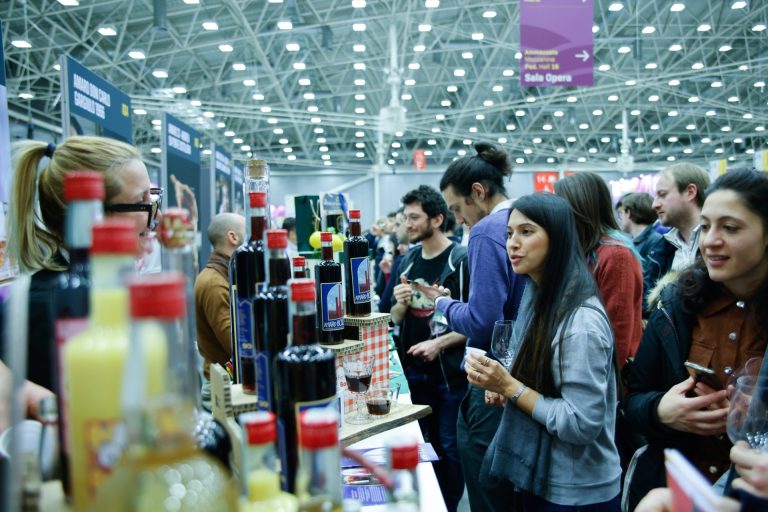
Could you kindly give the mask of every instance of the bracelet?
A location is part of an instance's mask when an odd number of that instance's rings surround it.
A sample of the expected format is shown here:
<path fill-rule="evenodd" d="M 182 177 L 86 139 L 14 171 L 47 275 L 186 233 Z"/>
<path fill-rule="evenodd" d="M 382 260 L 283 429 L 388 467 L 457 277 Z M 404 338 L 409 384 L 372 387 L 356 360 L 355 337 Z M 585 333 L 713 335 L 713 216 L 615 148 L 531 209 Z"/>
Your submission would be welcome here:
<path fill-rule="evenodd" d="M 518 400 L 524 391 L 527 387 L 524 383 L 510 399 L 513 404 L 516 404 Z"/>

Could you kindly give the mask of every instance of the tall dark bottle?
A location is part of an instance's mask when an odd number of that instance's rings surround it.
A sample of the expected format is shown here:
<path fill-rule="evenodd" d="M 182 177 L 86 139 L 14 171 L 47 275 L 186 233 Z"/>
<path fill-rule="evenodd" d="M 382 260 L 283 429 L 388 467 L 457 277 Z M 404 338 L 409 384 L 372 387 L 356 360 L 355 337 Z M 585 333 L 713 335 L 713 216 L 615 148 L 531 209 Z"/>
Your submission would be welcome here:
<path fill-rule="evenodd" d="M 371 314 L 371 298 L 372 286 L 368 259 L 369 249 L 368 239 L 361 237 L 360 210 L 349 210 L 350 230 L 350 237 L 344 241 L 345 265 L 346 314 L 350 316 L 366 316 Z"/>
<path fill-rule="evenodd" d="M 254 313 L 255 353 L 254 357 L 256 377 L 256 391 L 259 409 L 276 411 L 273 363 L 275 356 L 287 347 L 289 335 L 289 296 L 287 283 L 290 278 L 291 268 L 287 252 L 287 230 L 267 230 L 267 241 L 269 276 L 268 287 L 258 295 L 254 303 Z"/>
<path fill-rule="evenodd" d="M 315 275 L 317 302 L 318 326 L 318 338 L 320 343 L 332 345 L 343 343 L 344 313 L 341 284 L 342 280 L 342 272 L 341 265 L 333 259 L 332 236 L 331 232 L 321 232 L 321 261 L 315 266 Z"/>
<path fill-rule="evenodd" d="M 103 218 L 102 202 L 105 195 L 103 177 L 101 173 L 91 171 L 69 172 L 64 179 L 64 198 L 67 203 L 67 210 L 65 224 L 65 244 L 69 257 L 69 266 L 67 271 L 60 274 L 55 292 L 55 342 L 52 354 L 56 365 L 44 365 L 55 369 L 54 379 L 59 417 L 59 440 L 61 477 L 64 490 L 68 496 L 70 492 L 68 468 L 67 418 L 66 398 L 62 367 L 64 345 L 71 337 L 81 332 L 87 327 L 90 311 L 90 258 L 89 253 L 92 241 L 92 225 Z"/>
<path fill-rule="evenodd" d="M 305 278 L 309 277 L 307 273 L 306 262 L 306 258 L 303 256 L 296 256 L 292 258 L 293 278 Z"/>
<path fill-rule="evenodd" d="M 292 344 L 276 356 L 275 366 L 277 377 L 277 400 L 279 445 L 281 461 L 281 478 L 282 488 L 289 492 L 295 492 L 298 461 L 298 436 L 297 423 L 301 413 L 309 409 L 326 407 L 336 409 L 336 394 L 335 356 L 332 351 L 317 344 L 315 324 L 316 317 L 315 284 L 311 279 L 297 279 L 290 281 L 291 331 Z"/>
<path fill-rule="evenodd" d="M 236 350 L 239 379 L 242 384 L 244 392 L 248 394 L 256 394 L 254 362 L 254 330 L 253 303 L 256 296 L 263 286 L 265 279 L 264 254 L 264 243 L 263 238 L 266 225 L 266 192 L 249 192 L 250 215 L 249 236 L 249 242 L 236 250 L 232 257 L 234 264 L 233 274 L 236 281 L 236 329 L 237 343 Z"/>

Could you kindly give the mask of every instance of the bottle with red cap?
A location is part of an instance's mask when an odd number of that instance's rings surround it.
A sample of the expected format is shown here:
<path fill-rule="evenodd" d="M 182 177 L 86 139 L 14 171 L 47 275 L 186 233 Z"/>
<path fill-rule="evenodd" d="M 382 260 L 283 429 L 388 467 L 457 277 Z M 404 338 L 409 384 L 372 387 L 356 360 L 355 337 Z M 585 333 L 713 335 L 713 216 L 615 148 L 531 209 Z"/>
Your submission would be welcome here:
<path fill-rule="evenodd" d="M 419 508 L 418 480 L 416 470 L 419 460 L 419 453 L 418 444 L 413 439 L 398 439 L 389 446 L 389 464 L 390 472 L 393 482 L 393 486 L 390 497 L 390 503 L 395 504 L 390 510 L 406 512 L 417 512 Z"/>
<path fill-rule="evenodd" d="M 275 363 L 276 379 L 276 396 L 278 419 L 278 431 L 281 466 L 282 488 L 289 492 L 295 492 L 298 457 L 296 441 L 299 414 L 306 409 L 318 407 L 336 408 L 336 373 L 335 355 L 331 350 L 320 346 L 317 342 L 315 325 L 316 318 L 315 283 L 310 279 L 290 280 L 291 345 L 277 355 Z"/>
<path fill-rule="evenodd" d="M 232 294 L 234 300 L 236 341 L 233 345 L 233 359 L 235 363 L 238 382 L 242 383 L 243 391 L 248 394 L 256 394 L 254 359 L 254 345 L 255 329 L 253 313 L 254 300 L 264 286 L 266 279 L 264 238 L 266 227 L 267 196 L 265 192 L 255 191 L 249 193 L 250 218 L 249 241 L 234 252 L 231 258 L 232 272 L 235 279 L 234 287 L 236 292 Z"/>
<path fill-rule="evenodd" d="M 318 334 L 320 343 L 331 345 L 343 343 L 344 315 L 344 306 L 342 296 L 342 274 L 341 265 L 333 259 L 332 232 L 321 232 L 321 260 L 315 268 L 315 277 L 317 292 Z"/>
<path fill-rule="evenodd" d="M 69 339 L 87 328 L 90 311 L 89 295 L 90 289 L 90 254 L 93 224 L 103 219 L 104 184 L 102 174 L 94 171 L 67 172 L 64 182 L 64 199 L 67 204 L 65 223 L 65 245 L 68 255 L 69 265 L 67 270 L 59 275 L 54 293 L 55 307 L 55 319 L 54 323 L 55 345 L 50 355 L 56 364 L 43 366 L 53 368 L 53 389 L 56 393 L 59 416 L 59 440 L 61 479 L 65 494 L 70 495 L 68 468 L 67 422 L 62 365 L 64 346 Z"/>
<path fill-rule="evenodd" d="M 370 273 L 368 240 L 361 235 L 360 210 L 349 210 L 349 224 L 350 236 L 344 242 L 345 263 L 344 261 L 345 275 L 346 314 L 350 316 L 368 316 L 371 312 L 371 299 L 373 286 Z"/>
<path fill-rule="evenodd" d="M 128 350 L 128 294 L 125 284 L 126 277 L 133 273 L 138 246 L 138 239 L 132 221 L 119 219 L 109 219 L 94 225 L 91 252 L 90 326 L 69 340 L 64 347 L 63 360 L 65 410 L 68 418 L 68 438 L 71 488 L 75 509 L 84 510 L 91 502 L 99 486 L 109 474 L 122 445 L 116 427 L 121 417 L 120 398 L 123 370 Z M 162 373 L 164 362 L 154 370 Z"/>
<path fill-rule="evenodd" d="M 269 286 L 257 296 L 254 302 L 254 358 L 256 381 L 256 391 L 259 409 L 275 411 L 273 362 L 276 355 L 288 346 L 289 322 L 289 297 L 287 284 L 291 271 L 287 251 L 287 230 L 267 230 L 267 242 L 269 273 Z"/>
<path fill-rule="evenodd" d="M 306 263 L 306 258 L 303 256 L 296 256 L 292 258 L 292 265 L 293 273 L 292 277 L 295 279 L 301 278 L 305 278 L 309 277 L 307 272 Z"/>
<path fill-rule="evenodd" d="M 298 502 L 295 496 L 280 490 L 280 476 L 278 468 L 275 445 L 277 437 L 275 415 L 268 411 L 259 411 L 241 414 L 238 418 L 243 430 L 243 466 L 241 474 L 243 485 L 244 498 L 241 502 L 241 510 L 253 512 L 271 512 L 275 511 L 292 512 L 298 510 Z"/>
<path fill-rule="evenodd" d="M 298 473 L 296 479 L 296 493 L 302 511 L 342 511 L 342 484 L 341 480 L 338 414 L 333 408 L 311 408 L 302 413 L 300 418 L 299 441 L 300 449 Z"/>
<path fill-rule="evenodd" d="M 92 509 L 125 512 L 139 510 L 150 504 L 164 504 L 159 508 L 168 508 L 169 500 L 178 502 L 177 510 L 193 511 L 220 510 L 237 511 L 237 489 L 225 467 L 216 459 L 198 448 L 192 432 L 196 419 L 195 371 L 186 355 L 190 337 L 186 327 L 185 277 L 177 271 L 138 277 L 130 282 L 130 314 L 131 318 L 130 347 L 124 370 L 121 398 L 126 446 L 114 471 L 100 488 Z"/>

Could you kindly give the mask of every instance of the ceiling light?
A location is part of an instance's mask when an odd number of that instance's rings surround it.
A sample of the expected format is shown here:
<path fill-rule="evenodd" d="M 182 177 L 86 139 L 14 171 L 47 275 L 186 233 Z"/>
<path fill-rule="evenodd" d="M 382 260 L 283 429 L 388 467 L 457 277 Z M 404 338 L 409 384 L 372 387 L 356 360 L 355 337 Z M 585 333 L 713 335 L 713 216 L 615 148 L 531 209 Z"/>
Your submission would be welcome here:
<path fill-rule="evenodd" d="M 675 43 L 677 44 L 673 44 L 669 47 L 669 51 L 671 52 L 675 52 L 680 51 L 683 49 L 682 45 Z"/>
<path fill-rule="evenodd" d="M 734 103 L 739 102 L 739 97 L 737 96 L 731 96 L 726 100 L 729 102 Z"/>
<path fill-rule="evenodd" d="M 704 137 L 701 139 L 701 143 L 703 144 L 707 144 L 711 143 L 711 139 L 708 137 Z"/>
<path fill-rule="evenodd" d="M 298 43 L 292 42 L 293 43 L 288 43 L 285 45 L 285 49 L 290 52 L 296 52 L 300 50 L 300 46 Z"/>
<path fill-rule="evenodd" d="M 413 47 L 413 51 L 416 52 L 424 52 L 426 48 L 423 44 L 418 44 Z"/>
<path fill-rule="evenodd" d="M 437 121 L 441 121 L 445 120 L 445 115 L 443 114 L 437 114 L 436 113 L 435 118 Z"/>
<path fill-rule="evenodd" d="M 723 86 L 722 82 L 718 81 L 714 81 L 709 85 L 714 88 L 719 88 Z"/>
<path fill-rule="evenodd" d="M 452 106 L 451 105 L 451 101 L 446 99 L 441 101 L 441 106 L 446 107 Z"/>
<path fill-rule="evenodd" d="M 609 143 L 611 141 L 610 137 L 605 136 L 600 139 L 602 143 Z"/>
<path fill-rule="evenodd" d="M 650 129 L 656 131 L 654 130 L 659 130 L 660 126 L 660 125 L 655 123 L 649 126 Z"/>
<path fill-rule="evenodd" d="M 302 62 L 296 62 L 291 66 L 296 70 L 305 70 L 306 68 L 306 64 Z"/>
<path fill-rule="evenodd" d="M 609 95 L 607 99 L 609 100 L 607 101 L 613 102 L 618 101 L 619 98 L 618 95 Z"/>
<path fill-rule="evenodd" d="M 524 154 L 529 155 L 533 153 L 533 150 L 529 148 L 525 148 L 523 151 Z"/>
<path fill-rule="evenodd" d="M 722 132 L 729 132 L 731 131 L 731 127 L 729 126 L 723 126 L 721 129 Z"/>
<path fill-rule="evenodd" d="M 360 158 L 364 158 L 365 157 L 365 153 L 363 152 L 357 152 L 355 153 L 356 157 Z"/>
<path fill-rule="evenodd" d="M 353 51 L 359 53 L 365 52 L 366 48 L 367 47 L 363 44 L 357 44 L 353 45 Z"/>
<path fill-rule="evenodd" d="M 636 109 L 633 110 L 629 113 L 634 116 L 639 116 L 641 112 L 640 110 Z"/>
<path fill-rule="evenodd" d="M 283 152 L 290 153 L 294 150 L 290 147 L 285 147 L 284 149 L 283 147 Z"/>
<path fill-rule="evenodd" d="M 593 147 L 590 147 L 588 150 L 589 153 L 592 154 L 596 154 L 598 151 L 598 149 Z"/>
<path fill-rule="evenodd" d="M 363 137 L 365 136 L 365 132 L 361 131 L 357 131 L 356 133 L 355 131 L 355 136 L 359 138 Z"/>
<path fill-rule="evenodd" d="M 202 23 L 203 28 L 208 31 L 215 31 L 219 29 L 219 28 L 218 24 L 214 21 L 206 21 Z"/>
<path fill-rule="evenodd" d="M 232 52 L 234 49 L 232 45 L 226 44 L 220 44 L 218 47 L 220 51 L 225 53 Z"/>
<path fill-rule="evenodd" d="M 565 148 L 559 147 L 555 149 L 558 154 L 561 154 L 565 152 Z"/>
<path fill-rule="evenodd" d="M 364 86 L 366 83 L 365 79 L 364 79 L 359 78 L 354 80 L 354 85 L 359 86 Z"/>
<path fill-rule="evenodd" d="M 724 152 L 724 149 L 722 148 L 716 148 L 714 151 L 715 153 L 720 154 Z"/>
<path fill-rule="evenodd" d="M 505 137 L 500 137 L 496 140 L 501 144 L 506 144 L 508 141 L 509 140 Z"/>
<path fill-rule="evenodd" d="M 356 126 L 363 126 L 365 125 L 365 121 L 361 120 L 356 120 L 355 123 Z"/>
<path fill-rule="evenodd" d="M 573 103 L 578 101 L 578 98 L 575 96 L 568 96 L 566 99 L 567 102 L 569 103 Z"/>
<path fill-rule="evenodd" d="M 306 92 L 303 94 L 303 98 L 306 100 L 314 100 L 315 98 L 315 94 L 311 92 Z"/>
<path fill-rule="evenodd" d="M 471 145 L 472 145 L 472 140 L 468 139 L 464 139 L 462 142 L 463 144 L 468 146 Z"/>
<path fill-rule="evenodd" d="M 509 77 L 514 76 L 515 72 L 513 69 L 510 69 L 508 68 L 503 70 L 502 75 L 505 77 Z"/>
<path fill-rule="evenodd" d="M 267 105 L 260 107 L 260 111 L 263 113 L 271 113 L 272 109 L 270 106 L 265 106 Z"/>
<path fill-rule="evenodd" d="M 418 27 L 418 31 L 421 32 L 427 32 L 431 31 L 432 27 L 430 24 L 419 24 Z"/>
<path fill-rule="evenodd" d="M 492 87 L 492 91 L 495 92 L 502 92 L 503 90 L 503 86 L 501 85 L 495 85 Z"/>
<path fill-rule="evenodd" d="M 310 117 L 310 122 L 314 124 L 320 124 L 323 120 L 319 117 Z M 324 132 L 324 128 L 315 128 L 315 133 L 322 133 Z"/>
<path fill-rule="evenodd" d="M 367 110 L 363 107 L 356 107 L 355 109 L 355 113 L 360 114 L 364 114 L 366 111 Z"/>
<path fill-rule="evenodd" d="M 760 32 L 766 30 L 766 25 L 764 24 L 755 24 L 757 25 L 753 26 L 751 30 L 756 32 Z"/>
<path fill-rule="evenodd" d="M 599 116 L 603 115 L 603 111 L 600 109 L 594 109 L 592 113 L 593 116 Z"/>
<path fill-rule="evenodd" d="M 628 46 L 620 46 L 617 51 L 621 54 L 625 54 L 631 52 L 631 48 Z"/>
<path fill-rule="evenodd" d="M 138 60 L 144 59 L 147 57 L 146 56 L 143 50 L 137 49 L 133 49 L 128 52 L 129 57 L 133 59 Z"/>
<path fill-rule="evenodd" d="M 484 18 L 490 19 L 496 17 L 497 13 L 496 11 L 490 10 L 486 10 L 482 15 L 483 19 Z"/>
<path fill-rule="evenodd" d="M 686 129 L 689 130 L 694 130 L 696 129 L 696 125 L 694 124 L 688 124 L 687 126 L 686 124 Z"/>
<path fill-rule="evenodd" d="M 353 31 L 357 32 L 361 32 L 365 31 L 367 27 L 365 23 L 354 23 L 352 26 Z"/>
<path fill-rule="evenodd" d="M 59 3 L 64 6 L 77 6 L 79 5 L 79 1 L 77 0 L 58 0 Z"/>
<path fill-rule="evenodd" d="M 461 77 L 465 76 L 466 72 L 465 70 L 461 68 L 458 68 L 453 71 L 453 75 L 457 77 Z"/>
<path fill-rule="evenodd" d="M 167 70 L 163 69 L 156 69 L 152 71 L 152 75 L 156 77 L 157 78 L 167 78 L 168 74 Z"/>
<path fill-rule="evenodd" d="M 11 45 L 17 48 L 22 49 L 28 49 L 32 47 L 31 43 L 25 39 L 21 38 L 19 38 L 11 40 Z"/>
<path fill-rule="evenodd" d="M 222 129 L 226 127 L 226 125 L 225 123 L 220 121 L 216 123 L 216 127 Z"/>
<path fill-rule="evenodd" d="M 525 159 L 521 157 L 517 157 L 519 158 L 516 158 L 516 163 L 521 164 L 525 163 Z"/>
<path fill-rule="evenodd" d="M 476 41 L 480 41 L 484 39 L 484 34 L 481 32 L 475 32 L 477 33 L 472 33 L 471 38 Z"/>
<path fill-rule="evenodd" d="M 678 111 L 674 110 L 670 110 L 667 115 L 670 117 L 676 117 L 679 115 Z"/>
<path fill-rule="evenodd" d="M 181 86 L 174 86 L 173 88 L 172 86 L 172 91 L 176 94 L 186 94 L 187 90 L 185 87 Z"/>
<path fill-rule="evenodd" d="M 432 133 L 440 133 L 441 131 L 442 130 L 438 127 L 434 127 L 432 128 L 431 129 Z"/>
<path fill-rule="evenodd" d="M 278 127 L 278 128 L 273 129 L 273 133 L 277 135 L 281 135 L 285 132 L 284 131 L 283 129 Z"/>
<path fill-rule="evenodd" d="M 468 51 L 467 52 L 463 52 L 461 55 L 463 59 L 468 60 L 473 58 L 473 53 Z"/>
<path fill-rule="evenodd" d="M 655 27 L 651 26 L 646 26 L 641 30 L 642 34 L 652 34 L 656 31 Z"/>
<path fill-rule="evenodd" d="M 647 63 L 644 68 L 650 70 L 657 69 L 658 66 L 657 63 L 656 63 L 650 62 L 652 63 Z"/>
<path fill-rule="evenodd" d="M 566 139 L 568 143 L 573 143 L 577 141 L 577 138 L 574 136 L 570 136 Z"/>
<path fill-rule="evenodd" d="M 598 33 L 600 29 L 598 25 L 593 25 L 592 30 L 593 33 Z"/>
<path fill-rule="evenodd" d="M 320 144 L 325 144 L 327 141 L 325 137 L 318 137 L 316 140 L 317 143 Z"/>
<path fill-rule="evenodd" d="M 241 138 L 235 138 L 232 140 L 233 144 L 241 144 L 243 143 L 243 139 Z"/>
<path fill-rule="evenodd" d="M 34 98 L 34 94 L 28 91 L 24 91 L 26 92 L 21 92 L 18 94 L 18 98 L 22 99 L 29 100 Z"/>
<path fill-rule="evenodd" d="M 102 26 L 98 27 L 97 31 L 103 36 L 109 37 L 111 36 L 115 36 L 117 35 L 117 31 L 115 27 L 111 25 L 107 25 L 109 26 Z"/>
<path fill-rule="evenodd" d="M 329 150 L 330 149 L 326 146 L 320 146 L 319 149 L 320 152 L 328 152 Z"/>
<path fill-rule="evenodd" d="M 700 100 L 698 96 L 692 96 L 688 98 L 688 102 L 693 103 L 699 102 Z"/>
<path fill-rule="evenodd" d="M 717 112 L 714 110 L 710 110 L 705 113 L 706 116 L 711 117 L 716 116 Z"/>
<path fill-rule="evenodd" d="M 515 116 L 520 117 L 522 117 L 526 115 L 526 112 L 522 110 L 519 110 L 515 111 Z"/>
<path fill-rule="evenodd" d="M 765 81 L 761 81 L 763 80 L 756 82 L 753 84 L 755 88 L 756 87 L 760 88 L 765 87 L 766 84 Z"/>
<path fill-rule="evenodd" d="M 362 62 L 355 62 L 353 66 L 355 70 L 365 70 L 366 68 L 366 64 Z"/>
<path fill-rule="evenodd" d="M 676 157 L 671 155 L 667 157 L 667 160 L 670 161 L 675 161 L 676 159 Z"/>
<path fill-rule="evenodd" d="M 235 133 L 235 132 L 231 130 L 228 130 L 224 132 L 224 136 L 229 137 L 234 137 Z"/>
<path fill-rule="evenodd" d="M 732 49 L 731 45 L 726 44 L 719 46 L 719 51 L 722 52 L 727 52 L 731 50 Z"/>
<path fill-rule="evenodd" d="M 661 149 L 656 147 L 652 149 L 652 153 L 653 153 L 657 154 L 661 152 Z"/>
<path fill-rule="evenodd" d="M 401 99 L 405 101 L 408 101 L 412 100 L 412 95 L 408 93 L 405 93 L 401 95 Z"/>
<path fill-rule="evenodd" d="M 293 27 L 292 22 L 288 20 L 284 20 L 282 21 L 278 21 L 277 24 L 277 28 L 281 30 L 291 30 Z"/>
<path fill-rule="evenodd" d="M 514 123 L 510 123 L 506 125 L 506 129 L 509 131 L 513 131 L 516 129 L 516 125 Z"/>
<path fill-rule="evenodd" d="M 555 163 L 555 158 L 551 157 L 548 157 L 547 159 L 547 163 L 551 163 L 549 164 Z"/>
<path fill-rule="evenodd" d="M 543 142 L 542 138 L 538 137 L 536 137 L 532 139 L 532 142 L 535 144 L 539 144 Z"/>
<path fill-rule="evenodd" d="M 493 106 L 494 103 L 493 100 L 485 100 L 483 103 L 483 104 L 485 107 L 489 107 Z"/>
<path fill-rule="evenodd" d="M 267 119 L 267 123 L 270 124 L 278 124 L 278 119 L 276 118 L 271 117 Z"/>
<path fill-rule="evenodd" d="M 679 140 L 678 137 L 674 136 L 670 136 L 669 138 L 668 136 L 668 142 L 673 143 L 678 141 Z"/>
<path fill-rule="evenodd" d="M 365 94 L 357 93 L 359 94 L 355 94 L 355 100 L 358 101 L 364 101 L 366 98 Z"/>
<path fill-rule="evenodd" d="M 731 6 L 731 9 L 736 10 L 745 8 L 747 5 L 747 1 L 743 0 L 739 0 L 734 2 Z"/>
<path fill-rule="evenodd" d="M 366 1 L 364 0 L 352 0 L 352 2 L 351 4 L 353 8 L 365 8 L 366 6 Z"/>
<path fill-rule="evenodd" d="M 579 129 L 584 130 L 590 129 L 589 128 L 589 124 L 585 123 L 581 123 L 579 126 Z"/>
<path fill-rule="evenodd" d="M 522 53 L 518 51 L 514 54 L 514 58 L 517 60 L 520 60 L 522 57 Z"/>
<path fill-rule="evenodd" d="M 765 131 L 765 127 L 763 126 L 757 126 L 755 129 L 756 132 L 761 132 Z"/>
<path fill-rule="evenodd" d="M 701 32 L 705 32 L 711 30 L 711 25 L 706 23 L 704 23 L 698 26 L 697 31 Z"/>
<path fill-rule="evenodd" d="M 681 2 L 673 3 L 669 10 L 672 12 L 680 12 L 684 10 L 685 8 L 685 4 Z"/>
<path fill-rule="evenodd" d="M 150 152 L 154 154 L 158 154 L 161 153 L 161 148 L 157 147 L 152 147 L 150 150 Z"/>
<path fill-rule="evenodd" d="M 414 86 L 416 83 L 415 79 L 406 79 L 403 83 L 407 86 Z"/>
<path fill-rule="evenodd" d="M 673 86 L 678 86 L 680 85 L 680 81 L 676 79 L 673 79 L 668 82 L 668 85 Z"/>
<path fill-rule="evenodd" d="M 247 87 L 252 87 L 256 85 L 256 81 L 252 79 L 247 79 L 243 80 L 243 85 Z"/>
<path fill-rule="evenodd" d="M 599 71 L 607 71 L 611 69 L 611 66 L 608 64 L 601 64 L 598 68 Z"/>
<path fill-rule="evenodd" d="M 660 97 L 657 95 L 650 95 L 648 99 L 649 102 L 655 102 L 659 101 Z"/>
<path fill-rule="evenodd" d="M 147 113 L 147 111 L 145 109 L 137 108 L 133 110 L 133 114 L 136 115 L 146 115 Z"/>
<path fill-rule="evenodd" d="M 253 99 L 257 101 L 261 101 L 265 98 L 263 94 L 261 93 L 254 93 L 252 96 Z"/>
<path fill-rule="evenodd" d="M 636 80 L 632 79 L 625 81 L 625 85 L 628 86 L 635 86 L 637 82 Z"/>
<path fill-rule="evenodd" d="M 614 2 L 609 5 L 608 10 L 612 12 L 617 12 L 621 11 L 624 7 L 623 3 L 619 2 Z"/>
<path fill-rule="evenodd" d="M 743 139 L 741 138 L 734 138 L 733 141 L 734 144 L 739 144 L 743 143 Z"/>
<path fill-rule="evenodd" d="M 529 96 L 526 98 L 526 102 L 530 103 L 534 103 L 536 100 L 537 99 L 533 96 Z"/>
<path fill-rule="evenodd" d="M 559 110 L 553 112 L 554 117 L 562 117 L 564 116 L 564 112 Z"/>
<path fill-rule="evenodd" d="M 553 127 L 551 124 L 547 123 L 542 126 L 542 129 L 545 131 L 550 131 L 554 128 Z"/>
<path fill-rule="evenodd" d="M 440 0 L 425 0 L 425 8 L 435 8 L 439 7 L 440 2 L 438 1 Z"/>
<path fill-rule="evenodd" d="M 234 63 L 232 66 L 233 70 L 238 71 L 242 71 L 246 70 L 246 65 L 243 63 Z"/>
<path fill-rule="evenodd" d="M 458 91 L 458 87 L 455 85 L 450 85 L 446 87 L 447 92 L 449 92 L 453 93 Z"/>
<path fill-rule="evenodd" d="M 410 64 L 409 62 L 408 68 L 412 70 L 416 70 L 420 69 L 421 65 L 417 62 L 411 62 Z"/>
<path fill-rule="evenodd" d="M 634 140 L 635 143 L 640 144 L 644 143 L 645 141 L 646 140 L 642 137 L 636 137 Z"/>

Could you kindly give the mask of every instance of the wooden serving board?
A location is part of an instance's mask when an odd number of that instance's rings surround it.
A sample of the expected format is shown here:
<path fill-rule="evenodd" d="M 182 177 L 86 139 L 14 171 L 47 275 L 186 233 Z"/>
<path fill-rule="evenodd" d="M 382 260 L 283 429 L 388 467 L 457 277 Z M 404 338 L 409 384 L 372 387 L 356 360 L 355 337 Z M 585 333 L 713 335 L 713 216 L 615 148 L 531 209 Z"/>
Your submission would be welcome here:
<path fill-rule="evenodd" d="M 340 432 L 340 443 L 344 448 L 359 441 L 417 420 L 426 416 L 432 412 L 430 406 L 398 403 L 395 409 L 390 412 L 390 414 L 380 419 L 375 419 L 370 423 L 359 425 L 354 425 L 345 423 Z"/>

